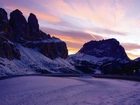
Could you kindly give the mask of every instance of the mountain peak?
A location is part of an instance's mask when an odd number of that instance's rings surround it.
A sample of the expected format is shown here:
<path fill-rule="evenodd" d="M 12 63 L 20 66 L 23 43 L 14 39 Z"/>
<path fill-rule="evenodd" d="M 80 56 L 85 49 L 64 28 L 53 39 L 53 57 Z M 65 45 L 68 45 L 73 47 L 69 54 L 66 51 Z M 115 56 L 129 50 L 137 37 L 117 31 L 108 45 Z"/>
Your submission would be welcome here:
<path fill-rule="evenodd" d="M 85 43 L 81 49 L 80 48 L 79 52 L 82 53 L 89 55 L 92 55 L 98 57 L 112 57 L 117 59 L 119 58 L 124 59 L 128 59 L 128 57 L 126 53 L 125 52 L 124 48 L 120 45 L 119 41 L 115 40 L 117 39 L 111 38 L 113 39 L 109 39 L 97 41 L 92 41 Z"/>
<path fill-rule="evenodd" d="M 23 13 L 18 9 L 16 9 L 10 13 L 10 15 L 17 14 L 15 15 L 19 14 L 17 15 L 23 15 Z"/>
<path fill-rule="evenodd" d="M 52 38 L 50 35 L 44 32 L 39 29 L 39 25 L 38 20 L 35 14 L 31 13 L 30 14 L 27 21 L 22 12 L 18 9 L 15 10 L 10 13 L 10 17 L 9 21 L 7 17 L 7 13 L 4 9 L 0 8 L 0 31 L 1 36 L 5 37 L 8 40 L 6 45 L 5 45 L 8 50 L 7 54 L 8 53 L 11 53 L 12 56 L 12 54 L 11 52 L 17 52 L 13 50 L 18 46 L 16 44 L 18 43 L 23 46 L 26 47 L 33 49 L 36 49 L 42 54 L 49 58 L 51 58 L 53 59 L 58 57 L 65 58 L 69 55 L 68 54 L 66 43 L 62 41 L 59 39 Z M 5 56 L 1 56 L 3 54 L 0 54 L 1 58 L 2 57 L 9 58 L 9 56 L 3 55 Z M 3 46 L 4 43 L 0 43 L 0 46 Z M 8 46 L 12 46 L 9 50 Z M 9 41 L 13 43 L 14 44 L 9 43 Z M 18 53 L 14 53 L 16 54 Z"/>
<path fill-rule="evenodd" d="M 0 8 L 0 20 L 7 19 L 8 20 L 7 16 L 7 12 L 2 8 Z"/>

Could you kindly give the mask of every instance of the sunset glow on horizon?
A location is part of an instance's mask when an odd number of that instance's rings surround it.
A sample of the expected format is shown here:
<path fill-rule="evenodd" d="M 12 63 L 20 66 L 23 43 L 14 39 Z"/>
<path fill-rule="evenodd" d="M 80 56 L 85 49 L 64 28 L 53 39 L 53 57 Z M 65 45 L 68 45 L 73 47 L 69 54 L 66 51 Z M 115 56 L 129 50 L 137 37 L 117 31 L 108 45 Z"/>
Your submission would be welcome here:
<path fill-rule="evenodd" d="M 68 47 L 69 53 L 70 54 L 76 53 L 82 46 L 85 43 L 91 40 L 99 40 L 111 38 L 116 38 L 121 44 L 125 49 L 128 55 L 131 59 L 133 59 L 140 56 L 140 11 L 139 13 L 140 7 L 140 0 L 30 0 L 26 1 L 16 0 L 1 0 L 0 3 L 0 7 L 3 8 L 9 13 L 14 10 L 17 9 L 21 10 L 26 18 L 29 16 L 29 13 L 34 13 L 37 17 L 39 21 L 40 27 L 43 31 L 61 39 L 66 42 Z"/>

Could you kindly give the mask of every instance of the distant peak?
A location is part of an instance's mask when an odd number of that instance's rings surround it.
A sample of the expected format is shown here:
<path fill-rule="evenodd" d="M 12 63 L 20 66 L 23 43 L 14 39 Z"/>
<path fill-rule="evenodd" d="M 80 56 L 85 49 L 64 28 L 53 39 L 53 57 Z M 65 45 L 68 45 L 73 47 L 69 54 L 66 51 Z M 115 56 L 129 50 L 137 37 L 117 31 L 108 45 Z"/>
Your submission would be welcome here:
<path fill-rule="evenodd" d="M 123 47 L 120 45 L 119 41 L 115 40 L 117 39 L 112 38 L 110 39 L 103 40 L 97 41 L 91 41 L 84 44 L 82 48 L 81 48 L 79 52 L 82 53 L 89 54 L 87 55 L 92 55 L 98 57 L 110 57 L 119 58 L 123 58 L 128 59 L 128 58 Z"/>
<path fill-rule="evenodd" d="M 0 12 L 5 11 L 3 12 L 7 12 L 4 10 L 6 9 L 0 8 Z"/>
<path fill-rule="evenodd" d="M 19 9 L 15 9 L 15 10 L 10 13 L 13 14 L 18 14 L 23 15 L 23 14 Z"/>
<path fill-rule="evenodd" d="M 37 17 L 36 16 L 36 15 L 32 13 L 30 13 L 29 16 Z"/>

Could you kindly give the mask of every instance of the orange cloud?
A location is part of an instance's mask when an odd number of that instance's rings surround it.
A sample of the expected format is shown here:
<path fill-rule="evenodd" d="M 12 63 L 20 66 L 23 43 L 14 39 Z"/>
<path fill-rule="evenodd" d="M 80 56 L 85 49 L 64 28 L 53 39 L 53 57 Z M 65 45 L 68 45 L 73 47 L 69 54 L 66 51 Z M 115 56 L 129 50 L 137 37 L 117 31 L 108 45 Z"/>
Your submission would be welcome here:
<path fill-rule="evenodd" d="M 57 23 L 61 21 L 59 18 L 53 15 L 47 14 L 48 13 L 43 13 L 35 11 L 36 12 L 32 12 L 35 13 L 40 20 L 49 21 L 47 22 L 53 23 Z"/>
<path fill-rule="evenodd" d="M 130 59 L 134 59 L 140 56 L 139 52 L 137 51 L 140 50 L 140 45 L 135 43 L 122 43 L 122 46 L 125 48 L 126 52 Z"/>
<path fill-rule="evenodd" d="M 79 50 L 78 48 L 70 47 L 68 47 L 69 55 L 77 53 Z"/>
<path fill-rule="evenodd" d="M 127 52 L 128 57 L 133 60 L 139 57 L 140 57 L 140 55 L 138 55 Z"/>

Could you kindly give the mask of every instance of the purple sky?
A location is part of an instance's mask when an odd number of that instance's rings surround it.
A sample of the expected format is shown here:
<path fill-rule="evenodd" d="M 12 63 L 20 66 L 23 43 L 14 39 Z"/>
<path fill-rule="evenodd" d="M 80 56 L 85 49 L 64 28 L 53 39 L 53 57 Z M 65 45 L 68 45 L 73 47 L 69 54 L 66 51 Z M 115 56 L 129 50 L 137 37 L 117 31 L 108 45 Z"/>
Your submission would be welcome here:
<path fill-rule="evenodd" d="M 132 59 L 137 57 L 140 56 L 140 37 L 139 39 L 140 31 L 140 0 L 0 0 L 0 7 L 5 8 L 8 13 L 12 11 L 17 8 L 21 10 L 26 18 L 27 18 L 30 12 L 36 14 L 39 20 L 40 25 L 41 29 L 48 33 L 53 34 L 51 35 L 56 36 L 67 42 L 67 45 L 69 50 L 69 54 L 71 54 L 77 52 L 85 42 L 92 40 L 97 40 L 110 38 L 114 38 L 118 39 L 125 48 L 128 55 Z"/>

